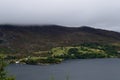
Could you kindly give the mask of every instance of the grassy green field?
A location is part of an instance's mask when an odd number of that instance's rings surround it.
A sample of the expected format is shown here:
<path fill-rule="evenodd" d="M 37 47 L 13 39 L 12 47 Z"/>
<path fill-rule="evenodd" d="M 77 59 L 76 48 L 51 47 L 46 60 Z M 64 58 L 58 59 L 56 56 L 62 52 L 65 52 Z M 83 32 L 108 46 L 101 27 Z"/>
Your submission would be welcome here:
<path fill-rule="evenodd" d="M 84 43 L 86 44 L 82 44 L 78 46 L 74 46 L 62 47 L 57 47 L 50 49 L 52 50 L 46 51 L 37 51 L 30 54 L 22 55 L 24 54 L 18 54 L 20 53 L 16 54 L 14 53 L 12 54 L 11 55 L 10 50 L 4 49 L 1 48 L 0 50 L 1 54 L 7 55 L 6 56 L 6 60 L 10 62 L 11 63 L 17 63 L 15 62 L 19 63 L 34 64 L 46 64 L 59 63 L 65 60 L 70 59 L 86 59 L 101 58 L 119 58 L 120 56 L 119 52 L 120 46 L 116 45 L 105 44 L 103 45 L 104 44 L 93 43 L 95 44 L 91 43 Z M 8 54 L 6 53 L 9 52 Z"/>

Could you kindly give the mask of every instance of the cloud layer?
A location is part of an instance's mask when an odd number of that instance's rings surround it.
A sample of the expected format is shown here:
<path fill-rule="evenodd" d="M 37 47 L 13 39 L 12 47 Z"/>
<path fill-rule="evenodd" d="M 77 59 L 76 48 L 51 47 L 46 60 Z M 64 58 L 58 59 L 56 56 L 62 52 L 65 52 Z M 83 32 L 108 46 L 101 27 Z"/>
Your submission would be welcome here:
<path fill-rule="evenodd" d="M 0 24 L 56 24 L 70 26 L 79 26 L 86 25 L 95 27 L 100 28 L 108 29 L 113 30 L 120 31 L 120 10 L 120 0 L 0 0 Z"/>

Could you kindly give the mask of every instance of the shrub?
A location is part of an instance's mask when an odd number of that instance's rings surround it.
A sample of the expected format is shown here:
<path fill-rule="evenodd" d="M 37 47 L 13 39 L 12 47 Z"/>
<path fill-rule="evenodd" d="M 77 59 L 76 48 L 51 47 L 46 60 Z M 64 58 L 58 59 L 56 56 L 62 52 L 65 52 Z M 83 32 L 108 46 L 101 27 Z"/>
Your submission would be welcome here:
<path fill-rule="evenodd" d="M 0 55 L 0 80 L 16 80 L 12 77 L 8 77 L 6 71 L 5 70 L 6 65 L 7 66 L 4 60 L 5 57 L 2 55 Z"/>

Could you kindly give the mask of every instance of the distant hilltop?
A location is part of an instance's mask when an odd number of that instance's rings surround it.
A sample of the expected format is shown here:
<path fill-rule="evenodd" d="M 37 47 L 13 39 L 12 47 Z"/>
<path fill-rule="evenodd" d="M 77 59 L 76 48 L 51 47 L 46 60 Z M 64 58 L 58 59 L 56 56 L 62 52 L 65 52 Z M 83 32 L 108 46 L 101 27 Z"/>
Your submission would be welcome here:
<path fill-rule="evenodd" d="M 0 47 L 3 48 L 7 48 L 13 50 L 17 50 L 21 53 L 30 53 L 36 51 L 43 50 L 41 51 L 45 50 L 45 51 L 49 50 L 54 47 L 69 46 L 75 46 L 79 45 L 83 43 L 90 43 L 113 44 L 119 44 L 120 42 L 120 34 L 119 32 L 111 31 L 100 29 L 98 29 L 86 26 L 78 27 L 68 27 L 56 25 L 44 25 L 38 26 L 30 25 L 32 26 L 9 25 L 0 25 Z"/>

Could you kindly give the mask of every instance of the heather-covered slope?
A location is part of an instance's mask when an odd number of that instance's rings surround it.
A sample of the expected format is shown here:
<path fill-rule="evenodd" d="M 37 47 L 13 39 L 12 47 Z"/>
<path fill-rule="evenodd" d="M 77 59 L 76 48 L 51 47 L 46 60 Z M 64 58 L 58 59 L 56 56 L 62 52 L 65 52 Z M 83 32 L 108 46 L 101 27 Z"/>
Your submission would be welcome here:
<path fill-rule="evenodd" d="M 108 44 L 116 43 L 120 43 L 120 33 L 112 31 L 103 30 L 101 29 L 97 29 L 85 26 L 80 27 L 76 28 L 72 27 L 67 27 L 55 25 L 51 25 L 33 26 L 24 26 L 6 25 L 0 25 L 0 52 L 1 50 L 1 49 L 8 52 L 19 53 L 30 53 L 40 51 L 46 50 L 45 51 L 52 49 L 50 48 L 65 46 L 74 46 L 78 45 L 82 43 L 91 43 L 95 42 L 100 43 L 110 43 Z"/>

